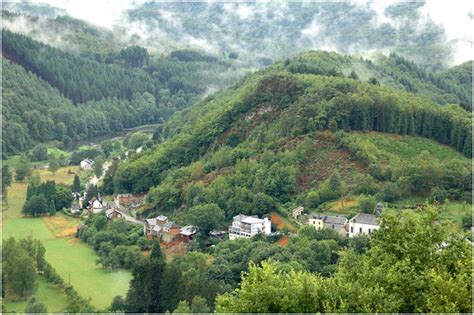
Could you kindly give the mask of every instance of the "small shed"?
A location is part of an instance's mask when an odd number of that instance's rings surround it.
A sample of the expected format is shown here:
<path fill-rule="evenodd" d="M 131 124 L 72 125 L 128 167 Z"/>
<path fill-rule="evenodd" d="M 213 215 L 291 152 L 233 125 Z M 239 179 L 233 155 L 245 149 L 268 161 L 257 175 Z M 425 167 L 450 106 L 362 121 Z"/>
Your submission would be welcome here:
<path fill-rule="evenodd" d="M 291 214 L 294 219 L 298 219 L 297 218 L 304 213 L 304 207 L 300 206 L 296 208 L 295 207 L 292 211 L 291 209 Z"/>

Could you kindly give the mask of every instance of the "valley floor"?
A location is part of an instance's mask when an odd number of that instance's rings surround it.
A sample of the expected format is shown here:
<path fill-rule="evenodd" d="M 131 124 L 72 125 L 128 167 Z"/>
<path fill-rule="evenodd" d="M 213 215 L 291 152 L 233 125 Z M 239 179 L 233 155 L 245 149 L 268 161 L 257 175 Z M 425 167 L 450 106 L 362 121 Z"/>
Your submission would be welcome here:
<path fill-rule="evenodd" d="M 2 218 L 3 240 L 9 237 L 22 238 L 29 236 L 41 240 L 46 249 L 46 259 L 56 270 L 66 283 L 70 283 L 83 298 L 91 298 L 91 304 L 99 309 L 104 309 L 110 305 L 114 296 L 126 294 L 131 276 L 130 272 L 123 270 L 107 270 L 96 264 L 97 256 L 92 248 L 74 237 L 79 220 L 58 213 L 55 217 L 32 218 L 24 218 L 20 212 L 25 199 L 27 183 L 14 183 L 8 190 L 8 205 L 3 207 Z M 54 287 L 40 279 L 38 290 L 35 295 L 47 306 L 50 312 L 58 312 L 64 309 L 66 303 L 60 302 L 67 297 Z M 80 171 L 78 167 L 68 167 L 59 169 L 54 175 L 46 170 L 40 170 L 41 181 L 51 179 L 60 182 L 71 184 L 74 177 L 74 172 Z M 5 304 L 8 310 L 23 311 L 25 302 L 14 302 L 6 300 Z M 54 300 L 50 297 L 54 295 Z"/>

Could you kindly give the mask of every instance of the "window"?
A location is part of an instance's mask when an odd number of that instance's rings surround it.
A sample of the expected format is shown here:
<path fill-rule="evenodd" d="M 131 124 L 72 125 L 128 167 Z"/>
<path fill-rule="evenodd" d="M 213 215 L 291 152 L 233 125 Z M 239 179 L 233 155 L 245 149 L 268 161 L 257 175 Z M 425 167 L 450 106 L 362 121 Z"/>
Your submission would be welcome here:
<path fill-rule="evenodd" d="M 354 227 L 352 225 L 351 227 L 351 233 L 355 232 L 354 231 Z"/>
<path fill-rule="evenodd" d="M 371 233 L 371 229 L 369 227 L 368 232 L 369 236 Z"/>
<path fill-rule="evenodd" d="M 362 227 L 359 228 L 359 233 L 362 233 Z"/>

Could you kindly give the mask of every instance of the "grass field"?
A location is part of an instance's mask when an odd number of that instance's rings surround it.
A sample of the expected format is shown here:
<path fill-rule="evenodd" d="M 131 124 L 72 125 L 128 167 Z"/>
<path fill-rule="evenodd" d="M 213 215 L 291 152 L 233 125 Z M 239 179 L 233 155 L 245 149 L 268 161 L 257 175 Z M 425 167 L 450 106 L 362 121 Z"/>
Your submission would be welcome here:
<path fill-rule="evenodd" d="M 14 183 L 8 190 L 8 206 L 3 208 L 3 238 L 11 237 L 22 238 L 30 235 L 42 241 L 46 249 L 46 259 L 57 271 L 66 282 L 70 281 L 79 294 L 86 298 L 91 298 L 93 306 L 103 309 L 109 306 L 114 296 L 126 294 L 131 277 L 130 272 L 123 270 L 108 270 L 96 265 L 97 255 L 88 245 L 69 235 L 74 234 L 76 226 L 80 223 L 79 219 L 72 218 L 59 214 L 55 217 L 31 218 L 24 218 L 21 214 L 21 209 L 25 199 L 27 183 Z M 53 179 L 57 182 L 72 184 L 74 173 L 79 171 L 79 167 L 68 167 L 58 170 L 54 175 L 46 170 L 38 171 L 42 180 Z M 50 311 L 61 311 L 53 305 L 47 305 Z M 47 294 L 39 290 L 44 290 L 46 286 L 40 287 L 36 295 Z M 61 293 L 56 290 L 56 294 L 60 297 Z"/>
<path fill-rule="evenodd" d="M 441 162 L 448 161 L 453 159 L 458 160 L 470 167 L 470 160 L 449 146 L 441 144 L 432 140 L 420 137 L 404 136 L 374 132 L 353 132 L 347 135 L 353 141 L 366 153 L 376 161 L 394 163 L 405 163 L 414 160 L 419 160 L 419 156 L 422 151 L 428 151 L 434 159 Z"/>

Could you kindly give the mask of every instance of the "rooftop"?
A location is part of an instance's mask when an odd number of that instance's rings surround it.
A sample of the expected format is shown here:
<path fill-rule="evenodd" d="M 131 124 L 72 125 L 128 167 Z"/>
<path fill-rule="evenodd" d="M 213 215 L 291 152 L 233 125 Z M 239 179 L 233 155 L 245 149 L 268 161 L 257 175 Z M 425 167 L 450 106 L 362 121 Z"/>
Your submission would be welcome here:
<path fill-rule="evenodd" d="M 159 221 L 167 221 L 168 219 L 167 217 L 163 215 L 160 215 L 156 217 L 156 220 Z"/>
<path fill-rule="evenodd" d="M 375 215 L 371 214 L 360 213 L 350 220 L 349 221 L 351 222 L 364 224 L 373 225 L 378 225 L 377 217 Z"/>
<path fill-rule="evenodd" d="M 325 216 L 324 221 L 324 223 L 329 224 L 341 224 L 341 225 L 346 223 L 347 219 L 347 218 L 340 216 L 331 216 L 327 215 L 329 216 Z"/>
<path fill-rule="evenodd" d="M 241 220 L 241 222 L 249 224 L 252 224 L 263 223 L 264 221 L 265 220 L 254 217 L 248 217 L 244 218 L 245 219 Z"/>

